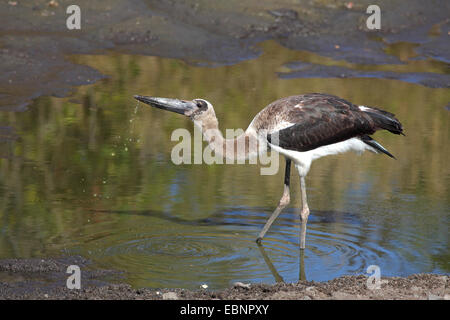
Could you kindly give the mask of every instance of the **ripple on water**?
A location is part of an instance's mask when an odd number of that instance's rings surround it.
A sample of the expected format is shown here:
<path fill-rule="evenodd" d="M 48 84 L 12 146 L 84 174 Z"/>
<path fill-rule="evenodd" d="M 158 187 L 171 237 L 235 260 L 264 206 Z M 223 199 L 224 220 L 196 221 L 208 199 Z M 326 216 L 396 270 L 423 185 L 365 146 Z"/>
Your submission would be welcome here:
<path fill-rule="evenodd" d="M 191 223 L 179 228 L 164 228 L 160 233 L 150 232 L 143 227 L 138 232 L 129 230 L 104 230 L 97 236 L 91 234 L 86 244 L 90 247 L 91 259 L 107 263 L 109 267 L 126 271 L 131 283 L 137 286 L 160 287 L 179 287 L 196 288 L 199 284 L 206 283 L 212 288 L 227 287 L 234 281 L 259 282 L 273 282 L 281 277 L 285 282 L 297 281 L 301 272 L 300 267 L 301 261 L 298 247 L 299 221 L 294 209 L 288 211 L 279 218 L 264 240 L 259 251 L 254 239 L 270 213 L 262 211 L 251 211 L 240 208 L 220 213 L 207 221 L 211 224 L 200 226 Z M 403 258 L 392 251 L 380 245 L 378 229 L 369 224 L 363 225 L 352 216 L 341 213 L 312 213 L 308 226 L 307 244 L 302 265 L 307 279 L 319 281 L 326 280 L 345 274 L 364 274 L 369 265 L 379 265 L 384 275 L 384 268 L 391 274 L 398 274 L 402 268 Z"/>

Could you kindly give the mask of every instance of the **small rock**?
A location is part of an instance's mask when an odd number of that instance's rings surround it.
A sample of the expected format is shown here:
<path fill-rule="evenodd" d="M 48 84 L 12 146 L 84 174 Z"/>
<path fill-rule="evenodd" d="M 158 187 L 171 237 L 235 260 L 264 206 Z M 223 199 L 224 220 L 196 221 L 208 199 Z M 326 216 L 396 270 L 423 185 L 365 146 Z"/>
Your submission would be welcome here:
<path fill-rule="evenodd" d="M 234 287 L 239 287 L 243 288 L 250 289 L 250 284 L 245 284 L 241 282 L 235 282 L 234 285 Z"/>
<path fill-rule="evenodd" d="M 179 299 L 176 293 L 174 292 L 167 292 L 162 295 L 163 300 L 177 300 Z"/>
<path fill-rule="evenodd" d="M 297 19 L 298 17 L 298 13 L 295 11 L 291 9 L 287 9 L 283 8 L 282 9 L 272 10 L 268 10 L 268 13 L 275 17 L 280 18 Z"/>
<path fill-rule="evenodd" d="M 429 293 L 428 296 L 428 300 L 444 300 L 444 297 L 439 296 Z"/>
<path fill-rule="evenodd" d="M 208 287 L 208 285 L 206 284 L 202 284 L 200 287 L 204 289 L 207 289 Z"/>
<path fill-rule="evenodd" d="M 332 295 L 333 299 L 340 300 L 354 300 L 355 298 L 355 297 L 347 293 L 343 292 L 336 291 L 338 292 L 333 292 Z"/>
<path fill-rule="evenodd" d="M 58 7 L 59 5 L 59 4 L 56 0 L 52 0 L 48 2 L 48 6 L 53 7 Z"/>

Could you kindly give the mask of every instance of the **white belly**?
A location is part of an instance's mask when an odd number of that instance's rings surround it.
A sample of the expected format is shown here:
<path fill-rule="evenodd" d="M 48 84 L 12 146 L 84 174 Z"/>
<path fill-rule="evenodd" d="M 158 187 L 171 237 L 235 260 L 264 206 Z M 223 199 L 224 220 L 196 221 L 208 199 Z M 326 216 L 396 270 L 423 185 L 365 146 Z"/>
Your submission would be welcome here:
<path fill-rule="evenodd" d="M 353 151 L 360 154 L 366 150 L 377 153 L 375 152 L 377 151 L 357 138 L 353 138 L 336 143 L 319 147 L 315 149 L 304 152 L 300 152 L 281 148 L 281 147 L 270 144 L 271 148 L 281 154 L 293 160 L 299 172 L 300 176 L 306 176 L 310 168 L 311 162 L 314 160 L 324 156 L 342 153 L 349 151 Z"/>

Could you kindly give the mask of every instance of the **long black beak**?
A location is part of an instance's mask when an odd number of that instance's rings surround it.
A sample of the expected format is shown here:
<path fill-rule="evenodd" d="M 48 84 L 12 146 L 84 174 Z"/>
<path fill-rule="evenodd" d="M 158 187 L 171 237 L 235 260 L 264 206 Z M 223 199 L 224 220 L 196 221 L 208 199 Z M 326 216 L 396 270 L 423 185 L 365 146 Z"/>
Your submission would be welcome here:
<path fill-rule="evenodd" d="M 134 98 L 139 101 L 157 108 L 185 115 L 194 109 L 196 106 L 195 102 L 175 99 L 165 98 L 152 97 L 146 96 L 134 95 Z"/>

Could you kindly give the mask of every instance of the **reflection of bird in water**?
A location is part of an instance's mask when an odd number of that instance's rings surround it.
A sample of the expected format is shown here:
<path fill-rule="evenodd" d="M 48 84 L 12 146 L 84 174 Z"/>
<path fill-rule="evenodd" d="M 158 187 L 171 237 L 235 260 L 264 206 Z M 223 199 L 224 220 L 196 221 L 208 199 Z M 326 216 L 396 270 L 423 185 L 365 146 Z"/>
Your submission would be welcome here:
<path fill-rule="evenodd" d="M 313 160 L 329 155 L 350 151 L 361 153 L 366 150 L 377 153 L 383 153 L 394 158 L 386 149 L 369 136 L 382 128 L 396 134 L 402 134 L 402 125 L 391 113 L 372 107 L 358 106 L 335 96 L 317 93 L 285 97 L 270 104 L 256 115 L 247 129 L 242 135 L 234 139 L 225 139 L 218 127 L 218 121 L 211 103 L 202 99 L 195 99 L 190 101 L 142 96 L 134 96 L 137 100 L 155 107 L 188 116 L 202 131 L 203 135 L 216 155 L 234 160 L 245 159 L 255 156 L 271 148 L 285 156 L 286 162 L 284 185 L 284 191 L 277 207 L 269 218 L 256 240 L 260 242 L 274 221 L 290 201 L 290 169 L 292 160 L 300 174 L 300 180 L 302 203 L 300 237 L 300 248 L 305 249 L 306 228 L 309 212 L 306 194 L 305 177 Z"/>
<path fill-rule="evenodd" d="M 284 282 L 283 278 L 282 277 L 278 272 L 265 251 L 263 245 L 259 242 L 258 247 L 263 257 L 263 258 L 272 274 L 277 282 Z M 300 250 L 299 263 L 299 280 L 302 281 L 306 281 L 306 276 L 304 258 L 304 250 Z"/>

